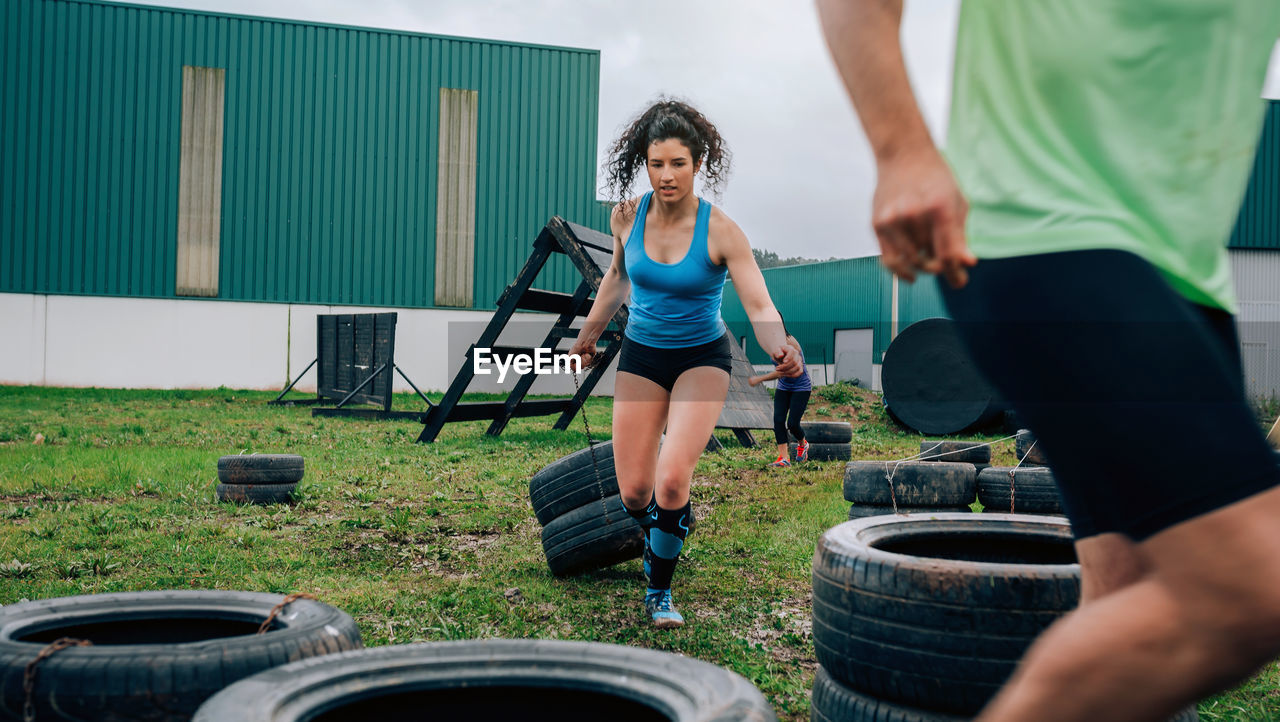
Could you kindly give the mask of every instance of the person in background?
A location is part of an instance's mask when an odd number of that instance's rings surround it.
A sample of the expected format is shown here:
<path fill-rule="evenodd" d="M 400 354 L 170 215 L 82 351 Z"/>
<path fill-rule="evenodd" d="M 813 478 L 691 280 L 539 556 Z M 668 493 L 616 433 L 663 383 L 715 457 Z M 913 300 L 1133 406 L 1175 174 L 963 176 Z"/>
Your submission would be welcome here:
<path fill-rule="evenodd" d="M 775 370 L 766 374 L 749 377 L 749 384 L 754 387 L 766 381 L 778 379 L 775 391 L 773 423 L 778 456 L 768 467 L 790 467 L 788 433 L 797 440 L 796 462 L 808 461 L 809 445 L 801 426 L 801 420 L 812 392 L 812 383 L 799 341 L 789 334 L 785 337 L 788 344 L 794 347 L 803 365 L 803 372 L 797 377 L 786 376 Z"/>

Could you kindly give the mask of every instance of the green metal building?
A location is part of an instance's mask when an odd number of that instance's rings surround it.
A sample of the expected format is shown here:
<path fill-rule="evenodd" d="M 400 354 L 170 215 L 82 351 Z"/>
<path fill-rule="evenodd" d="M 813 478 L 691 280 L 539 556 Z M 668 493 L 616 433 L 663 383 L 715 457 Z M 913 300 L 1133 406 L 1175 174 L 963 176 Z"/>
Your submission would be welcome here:
<path fill-rule="evenodd" d="M 772 300 L 783 316 L 789 331 L 801 342 L 807 360 L 811 365 L 835 363 L 835 337 L 838 330 L 869 329 L 873 332 L 873 356 L 877 364 L 892 339 L 894 280 L 880 262 L 879 255 L 859 258 L 772 268 L 763 271 Z M 912 284 L 898 282 L 897 327 L 899 331 L 917 320 L 947 315 L 934 278 L 925 275 Z M 731 283 L 726 285 L 722 317 L 737 338 L 746 337 L 748 357 L 755 364 L 771 363 L 757 344 L 741 303 Z"/>
<path fill-rule="evenodd" d="M 607 209 L 595 199 L 599 51 L 458 38 L 83 0 L 4 0 L 0 10 L 0 293 L 117 296 L 418 308 L 490 308 L 528 256 L 532 240 L 552 214 L 597 228 L 607 228 Z M 571 290 L 571 267 L 560 258 L 546 287 Z"/>

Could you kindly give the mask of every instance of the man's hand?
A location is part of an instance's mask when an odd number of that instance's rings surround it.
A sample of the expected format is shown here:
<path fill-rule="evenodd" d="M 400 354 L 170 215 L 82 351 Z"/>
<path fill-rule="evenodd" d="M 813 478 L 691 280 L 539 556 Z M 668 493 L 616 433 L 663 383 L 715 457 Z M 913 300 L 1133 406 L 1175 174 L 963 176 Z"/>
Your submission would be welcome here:
<path fill-rule="evenodd" d="M 953 288 L 962 288 L 968 281 L 967 269 L 978 262 L 968 250 L 964 230 L 968 206 L 946 162 L 931 145 L 900 154 L 880 162 L 878 183 L 873 201 L 873 225 L 881 247 L 883 264 L 892 272 L 907 281 L 914 281 L 918 272 L 941 274 Z"/>

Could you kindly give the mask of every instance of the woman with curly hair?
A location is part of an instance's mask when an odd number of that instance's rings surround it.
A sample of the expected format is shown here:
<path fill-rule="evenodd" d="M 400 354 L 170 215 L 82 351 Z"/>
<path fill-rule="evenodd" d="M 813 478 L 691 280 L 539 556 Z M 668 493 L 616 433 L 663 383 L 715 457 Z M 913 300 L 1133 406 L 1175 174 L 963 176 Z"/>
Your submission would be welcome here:
<path fill-rule="evenodd" d="M 801 372 L 798 353 L 786 342 L 781 318 L 773 305 L 745 234 L 722 210 L 694 194 L 694 178 L 701 175 L 705 189 L 717 191 L 728 173 L 729 153 L 716 127 L 684 101 L 662 100 L 649 107 L 629 125 L 613 145 L 608 164 L 609 185 L 618 202 L 610 218 L 615 250 L 590 312 L 570 353 L 581 355 L 584 364 L 591 364 L 598 338 L 624 301 L 630 309 L 617 371 L 613 416 L 614 461 L 623 505 L 645 530 L 646 613 L 656 628 L 677 628 L 684 623 L 671 598 L 671 579 L 687 533 L 691 513 L 689 494 L 691 475 L 721 412 L 730 381 L 732 340 L 719 314 L 725 276 L 731 276 L 759 343 L 787 377 Z M 628 194 L 639 171 L 646 171 L 652 190 L 635 198 Z"/>

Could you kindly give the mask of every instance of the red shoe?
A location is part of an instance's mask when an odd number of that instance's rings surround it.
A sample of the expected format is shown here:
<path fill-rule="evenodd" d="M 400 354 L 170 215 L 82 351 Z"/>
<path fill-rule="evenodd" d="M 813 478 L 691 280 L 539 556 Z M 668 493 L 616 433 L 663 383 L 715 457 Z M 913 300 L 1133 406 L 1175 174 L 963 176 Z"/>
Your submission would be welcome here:
<path fill-rule="evenodd" d="M 796 462 L 804 462 L 808 460 L 809 446 L 807 439 L 800 442 L 797 447 L 796 456 Z"/>

